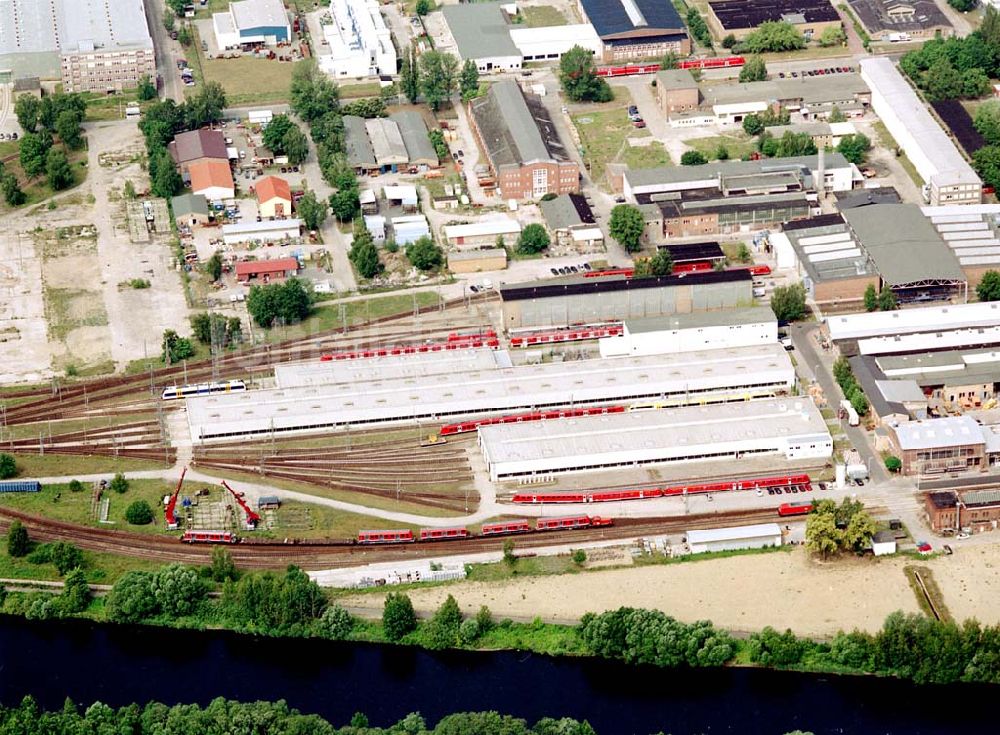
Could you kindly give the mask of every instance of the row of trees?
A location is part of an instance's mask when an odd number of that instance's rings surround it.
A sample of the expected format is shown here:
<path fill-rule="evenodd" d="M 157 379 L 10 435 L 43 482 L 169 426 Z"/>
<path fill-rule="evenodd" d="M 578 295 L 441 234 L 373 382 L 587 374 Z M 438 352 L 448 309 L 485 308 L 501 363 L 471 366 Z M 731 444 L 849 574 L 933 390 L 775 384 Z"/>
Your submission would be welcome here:
<path fill-rule="evenodd" d="M 870 548 L 871 540 L 877 529 L 876 523 L 865 510 L 862 502 L 845 497 L 839 507 L 833 500 L 825 499 L 815 502 L 806 522 L 806 546 L 812 551 L 825 557 L 842 552 L 860 553 Z"/>
<path fill-rule="evenodd" d="M 264 327 L 269 327 L 279 320 L 283 324 L 294 324 L 306 318 L 311 313 L 314 298 L 309 284 L 297 278 L 291 278 L 284 282 L 251 287 L 247 300 L 248 311 L 256 323 Z"/>
<path fill-rule="evenodd" d="M 240 343 L 243 339 L 242 324 L 239 317 L 227 317 L 218 313 L 203 312 L 193 315 L 190 319 L 193 335 L 199 342 L 207 346 L 213 346 L 223 350 L 231 345 Z"/>
<path fill-rule="evenodd" d="M 870 312 L 879 311 L 890 311 L 898 309 L 898 302 L 894 292 L 888 287 L 884 288 L 881 292 L 877 292 L 876 288 L 873 284 L 869 284 L 866 288 L 863 298 L 866 311 Z"/>
<path fill-rule="evenodd" d="M 855 378 L 848 362 L 845 357 L 841 357 L 833 364 L 833 374 L 845 397 L 860 416 L 864 416 L 867 412 L 869 405 L 863 391 Z"/>
<path fill-rule="evenodd" d="M 82 711 L 68 698 L 60 710 L 45 711 L 30 697 L 25 697 L 17 707 L 0 707 L 0 731 L 22 735 L 46 735 L 50 733 L 124 733 L 131 735 L 161 735 L 165 733 L 253 733 L 330 735 L 597 735 L 589 724 L 568 718 L 544 718 L 532 726 L 522 719 L 491 711 L 457 713 L 445 716 L 435 725 L 430 725 L 419 713 L 411 713 L 389 728 L 370 726 L 367 716 L 357 712 L 346 726 L 339 728 L 316 714 L 303 714 L 282 700 L 277 702 L 258 701 L 246 703 L 218 698 L 203 707 L 197 704 L 176 704 L 171 706 L 158 702 L 151 702 L 142 707 L 135 703 L 116 709 L 97 701 Z"/>
<path fill-rule="evenodd" d="M 359 218 L 355 221 L 352 244 L 348 254 L 349 259 L 358 273 L 364 278 L 371 279 L 384 271 L 384 266 L 381 261 L 372 236 L 365 223 L 363 218 Z"/>
<path fill-rule="evenodd" d="M 479 72 L 474 60 L 468 59 L 460 68 L 458 58 L 449 53 L 436 50 L 425 51 L 418 56 L 415 45 L 411 44 L 402 57 L 400 71 L 400 90 L 414 104 L 422 96 L 428 105 L 435 111 L 458 90 L 464 103 L 479 95 Z"/>
<path fill-rule="evenodd" d="M 986 7 L 980 29 L 963 38 L 936 38 L 925 42 L 921 48 L 909 52 L 900 59 L 900 68 L 933 100 L 980 97 L 990 92 L 990 79 L 1000 74 L 1000 16 L 994 8 Z"/>

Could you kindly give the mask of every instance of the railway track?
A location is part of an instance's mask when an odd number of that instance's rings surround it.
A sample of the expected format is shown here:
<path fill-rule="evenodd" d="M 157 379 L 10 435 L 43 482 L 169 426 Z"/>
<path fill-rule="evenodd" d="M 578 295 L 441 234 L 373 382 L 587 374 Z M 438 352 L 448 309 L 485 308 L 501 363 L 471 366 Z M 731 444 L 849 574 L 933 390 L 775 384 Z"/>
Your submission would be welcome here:
<path fill-rule="evenodd" d="M 394 546 L 362 546 L 336 539 L 291 542 L 257 541 L 250 540 L 228 547 L 236 564 L 244 568 L 279 569 L 293 563 L 308 569 L 331 568 L 441 554 L 454 555 L 498 550 L 506 536 L 419 543 Z M 176 537 L 108 530 L 41 517 L 0 507 L 0 530 L 5 531 L 11 520 L 20 519 L 34 539 L 44 541 L 67 540 L 86 550 L 110 553 L 166 563 L 204 564 L 210 562 L 211 546 L 183 545 Z M 519 549 L 531 549 L 558 544 L 581 544 L 597 541 L 682 533 L 692 527 L 715 528 L 774 520 L 776 515 L 773 509 L 754 510 L 643 519 L 619 519 L 614 526 L 575 530 L 540 532 L 511 536 Z"/>

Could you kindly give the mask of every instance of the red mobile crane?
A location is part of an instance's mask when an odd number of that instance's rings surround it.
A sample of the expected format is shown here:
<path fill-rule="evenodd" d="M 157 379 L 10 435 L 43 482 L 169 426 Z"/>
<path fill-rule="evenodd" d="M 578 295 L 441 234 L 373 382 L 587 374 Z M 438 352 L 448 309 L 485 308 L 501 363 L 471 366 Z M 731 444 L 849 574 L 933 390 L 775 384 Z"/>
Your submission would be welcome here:
<path fill-rule="evenodd" d="M 166 503 L 165 514 L 166 526 L 168 530 L 176 530 L 179 526 L 176 516 L 176 507 L 178 498 L 187 469 L 186 465 L 183 469 L 175 490 Z"/>
<path fill-rule="evenodd" d="M 245 501 L 243 493 L 238 493 L 234 490 L 223 480 L 221 483 L 232 495 L 245 514 L 245 526 L 247 530 L 254 530 L 261 519 L 260 515 L 250 507 L 250 505 Z"/>

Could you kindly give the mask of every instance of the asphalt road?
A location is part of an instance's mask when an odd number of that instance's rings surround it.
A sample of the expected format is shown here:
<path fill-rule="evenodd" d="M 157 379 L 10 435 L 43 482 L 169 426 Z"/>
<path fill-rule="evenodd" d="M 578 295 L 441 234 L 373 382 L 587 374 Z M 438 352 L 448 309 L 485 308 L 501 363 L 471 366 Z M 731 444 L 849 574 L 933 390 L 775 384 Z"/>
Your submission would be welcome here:
<path fill-rule="evenodd" d="M 162 93 L 164 98 L 171 98 L 180 102 L 183 98 L 183 91 L 171 50 L 171 40 L 163 24 L 163 15 L 166 10 L 162 0 L 145 0 L 144 4 L 148 24 L 153 39 L 157 71 L 163 82 Z"/>

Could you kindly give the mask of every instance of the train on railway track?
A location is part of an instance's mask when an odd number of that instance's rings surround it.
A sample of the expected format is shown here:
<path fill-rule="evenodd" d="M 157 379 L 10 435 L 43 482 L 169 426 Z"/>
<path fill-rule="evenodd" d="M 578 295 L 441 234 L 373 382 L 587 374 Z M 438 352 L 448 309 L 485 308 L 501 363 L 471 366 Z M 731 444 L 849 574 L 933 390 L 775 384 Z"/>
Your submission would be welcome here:
<path fill-rule="evenodd" d="M 170 400 L 222 393 L 246 392 L 247 388 L 245 381 L 236 379 L 216 382 L 166 387 L 161 394 L 161 400 Z"/>
<path fill-rule="evenodd" d="M 495 331 L 491 329 L 476 333 L 452 333 L 443 341 L 426 342 L 421 344 L 400 345 L 362 350 L 327 353 L 321 355 L 320 361 L 324 362 L 368 359 L 382 357 L 453 351 L 483 348 L 499 348 L 499 340 Z"/>
<path fill-rule="evenodd" d="M 679 61 L 676 68 L 683 69 L 707 69 L 740 67 L 744 65 L 746 61 L 744 56 L 729 56 L 727 57 L 717 57 L 688 59 Z M 600 77 L 611 78 L 638 75 L 653 74 L 661 70 L 660 63 L 648 63 L 616 66 L 602 66 L 597 68 L 595 74 Z"/>
<path fill-rule="evenodd" d="M 713 493 L 747 490 L 794 489 L 798 490 L 811 489 L 811 480 L 807 474 L 789 475 L 738 480 L 693 484 L 575 493 L 516 493 L 511 500 L 516 504 L 564 504 L 610 502 Z"/>
<path fill-rule="evenodd" d="M 613 525 L 613 519 L 594 516 L 579 515 L 553 518 L 538 518 L 533 528 L 527 519 L 510 520 L 498 523 L 484 524 L 479 535 L 485 537 L 547 531 L 568 530 L 575 530 Z M 452 528 L 423 528 L 416 534 L 411 530 L 364 530 L 359 532 L 356 543 L 362 545 L 406 544 L 420 541 L 443 540 L 472 538 L 477 535 L 462 526 Z"/>
<path fill-rule="evenodd" d="M 795 503 L 789 503 L 781 504 L 778 509 L 779 516 L 785 517 L 802 515 L 806 515 L 812 511 L 814 505 L 810 500 L 809 502 Z"/>

